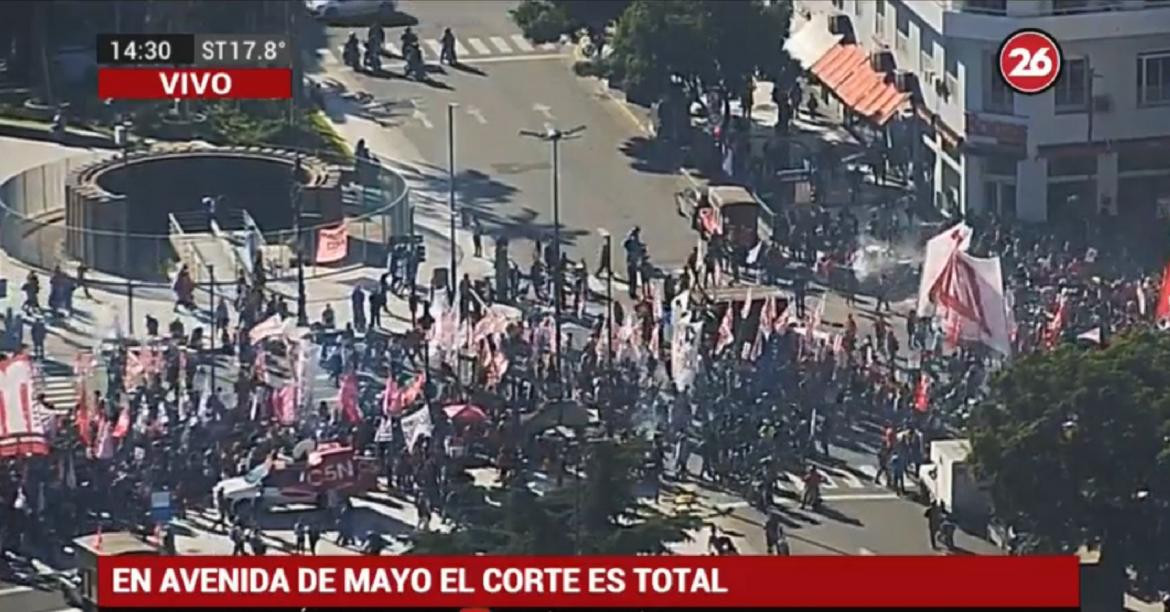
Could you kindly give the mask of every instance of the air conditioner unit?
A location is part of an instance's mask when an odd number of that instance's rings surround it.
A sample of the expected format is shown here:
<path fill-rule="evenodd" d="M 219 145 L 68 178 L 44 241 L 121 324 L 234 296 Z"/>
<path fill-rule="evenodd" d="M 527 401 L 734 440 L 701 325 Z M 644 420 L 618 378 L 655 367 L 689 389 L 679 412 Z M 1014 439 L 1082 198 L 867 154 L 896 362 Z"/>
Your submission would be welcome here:
<path fill-rule="evenodd" d="M 1112 108 L 1112 101 L 1110 96 L 1105 94 L 1100 95 L 1094 95 L 1092 101 L 1092 107 L 1094 112 L 1110 112 Z"/>
<path fill-rule="evenodd" d="M 897 70 L 892 73 L 892 82 L 898 91 L 904 93 L 913 93 L 917 88 L 917 75 L 911 72 L 902 70 Z"/>
<path fill-rule="evenodd" d="M 851 24 L 848 16 L 843 14 L 836 14 L 829 17 L 828 24 L 829 33 L 836 35 L 849 35 L 852 31 Z"/>
<path fill-rule="evenodd" d="M 888 50 L 882 50 L 871 53 L 870 58 L 870 64 L 873 71 L 881 73 L 890 72 L 895 69 L 895 62 L 893 53 Z"/>

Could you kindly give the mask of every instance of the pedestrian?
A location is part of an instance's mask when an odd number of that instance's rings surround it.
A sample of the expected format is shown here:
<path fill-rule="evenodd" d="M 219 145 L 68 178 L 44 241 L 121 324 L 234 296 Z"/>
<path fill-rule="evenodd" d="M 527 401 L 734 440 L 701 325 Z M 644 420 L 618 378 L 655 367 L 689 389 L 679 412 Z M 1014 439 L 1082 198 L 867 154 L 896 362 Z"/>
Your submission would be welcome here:
<path fill-rule="evenodd" d="M 34 320 L 31 327 L 30 333 L 33 344 L 34 352 L 34 358 L 42 361 L 45 357 L 44 345 L 47 334 L 47 329 L 43 317 L 38 316 Z"/>
<path fill-rule="evenodd" d="M 611 250 L 611 246 L 608 239 L 602 244 L 599 255 L 599 263 L 597 269 L 596 276 L 600 278 L 604 272 L 607 276 L 612 274 Z"/>
<path fill-rule="evenodd" d="M 246 555 L 245 544 L 245 538 L 244 531 L 239 521 L 237 521 L 231 528 L 229 535 L 233 545 L 232 556 L 241 556 Z"/>
<path fill-rule="evenodd" d="M 938 546 L 937 538 L 942 521 L 942 511 L 938 501 L 933 501 L 930 505 L 924 512 L 924 516 L 927 520 L 929 542 L 932 549 L 937 550 Z"/>
<path fill-rule="evenodd" d="M 372 290 L 369 295 L 370 323 L 370 328 L 381 327 L 381 314 L 385 307 L 387 298 L 380 285 Z"/>
<path fill-rule="evenodd" d="M 351 309 L 354 329 L 359 333 L 364 332 L 366 320 L 365 314 L 366 300 L 365 294 L 360 286 L 355 286 L 351 294 Z"/>
<path fill-rule="evenodd" d="M 311 522 L 308 527 L 308 549 L 311 555 L 317 555 L 317 548 L 321 535 L 320 528 L 316 522 Z"/>
<path fill-rule="evenodd" d="M 88 266 L 84 263 L 80 263 L 77 270 L 77 284 L 78 288 L 82 289 L 86 298 L 91 300 L 92 298 L 86 276 L 89 270 Z"/>
<path fill-rule="evenodd" d="M 876 302 L 875 309 L 876 314 L 890 308 L 888 300 L 889 287 L 890 279 L 888 273 L 881 273 L 875 297 Z"/>
<path fill-rule="evenodd" d="M 917 331 L 918 321 L 917 313 L 913 309 L 906 314 L 906 332 L 910 348 L 913 349 L 920 347 Z"/>
<path fill-rule="evenodd" d="M 306 551 L 306 543 L 308 532 L 308 527 L 303 519 L 298 519 L 294 525 L 295 541 L 295 554 L 304 554 Z"/>
<path fill-rule="evenodd" d="M 483 236 L 483 228 L 480 219 L 477 217 L 472 217 L 472 236 L 474 253 L 474 257 L 479 258 L 483 257 L 483 246 L 482 242 Z"/>
<path fill-rule="evenodd" d="M 899 495 L 905 495 L 904 481 L 905 473 L 905 461 L 904 454 L 899 449 L 895 448 L 890 455 L 889 466 L 889 472 L 892 486 Z"/>
<path fill-rule="evenodd" d="M 35 313 L 40 309 L 38 299 L 40 286 L 38 278 L 36 274 L 30 271 L 25 282 L 22 286 L 22 290 L 25 294 L 25 301 L 23 305 L 23 310 L 30 313 Z"/>

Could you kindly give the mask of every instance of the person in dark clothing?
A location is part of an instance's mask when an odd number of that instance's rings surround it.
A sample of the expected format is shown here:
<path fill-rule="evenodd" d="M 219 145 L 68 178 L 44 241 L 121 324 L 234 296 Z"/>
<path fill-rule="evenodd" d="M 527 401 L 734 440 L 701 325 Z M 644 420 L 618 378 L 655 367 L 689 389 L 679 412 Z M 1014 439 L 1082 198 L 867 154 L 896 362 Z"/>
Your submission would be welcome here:
<path fill-rule="evenodd" d="M 943 514 L 941 506 L 935 500 L 924 512 L 924 516 L 927 520 L 928 532 L 930 545 L 933 550 L 938 548 L 937 536 L 943 519 Z"/>
<path fill-rule="evenodd" d="M 483 227 L 478 217 L 472 218 L 472 236 L 474 253 L 474 257 L 478 258 L 483 256 L 483 247 L 482 243 L 483 235 Z"/>
<path fill-rule="evenodd" d="M 386 303 L 386 296 L 380 286 L 370 292 L 369 297 L 370 317 L 370 328 L 381 327 L 381 315 Z"/>

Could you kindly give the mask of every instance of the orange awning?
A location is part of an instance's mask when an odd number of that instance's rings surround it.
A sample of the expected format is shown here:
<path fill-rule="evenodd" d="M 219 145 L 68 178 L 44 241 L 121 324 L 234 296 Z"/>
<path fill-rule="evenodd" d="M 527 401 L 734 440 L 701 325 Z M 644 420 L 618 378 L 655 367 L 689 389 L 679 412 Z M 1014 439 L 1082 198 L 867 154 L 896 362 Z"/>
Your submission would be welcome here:
<path fill-rule="evenodd" d="M 810 71 L 818 80 L 831 89 L 844 104 L 854 111 L 868 118 L 879 126 L 884 124 L 909 103 L 910 94 L 898 91 L 894 84 L 887 82 L 885 74 L 874 71 L 870 64 L 868 53 L 861 46 L 854 44 L 839 44 L 832 48 L 811 67 Z"/>

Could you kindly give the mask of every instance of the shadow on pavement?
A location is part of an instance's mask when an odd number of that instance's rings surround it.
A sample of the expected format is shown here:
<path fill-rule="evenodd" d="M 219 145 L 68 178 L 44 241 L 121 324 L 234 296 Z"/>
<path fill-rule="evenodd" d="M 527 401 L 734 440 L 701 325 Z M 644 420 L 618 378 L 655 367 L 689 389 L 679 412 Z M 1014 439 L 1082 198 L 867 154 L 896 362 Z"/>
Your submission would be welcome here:
<path fill-rule="evenodd" d="M 450 65 L 450 67 L 461 72 L 483 77 L 487 77 L 487 73 L 483 70 L 467 64 L 457 62 Z"/>
<path fill-rule="evenodd" d="M 630 137 L 619 148 L 627 157 L 631 158 L 631 167 L 637 171 L 658 174 L 671 174 L 678 171 L 679 166 L 675 159 L 674 151 L 667 145 L 643 136 Z"/>

